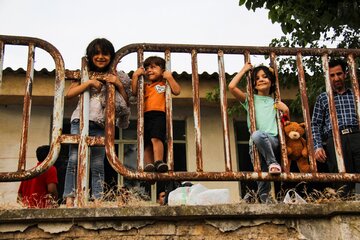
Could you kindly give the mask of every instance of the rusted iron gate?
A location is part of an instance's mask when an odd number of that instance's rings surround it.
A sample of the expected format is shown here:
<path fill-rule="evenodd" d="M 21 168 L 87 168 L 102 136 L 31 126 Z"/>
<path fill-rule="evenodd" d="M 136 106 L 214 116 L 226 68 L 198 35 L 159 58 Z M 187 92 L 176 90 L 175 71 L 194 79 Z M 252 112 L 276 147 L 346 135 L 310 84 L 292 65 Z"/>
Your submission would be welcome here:
<path fill-rule="evenodd" d="M 143 166 L 143 114 L 143 95 L 138 93 L 138 163 L 139 171 L 134 172 L 123 166 L 116 155 L 114 147 L 114 118 L 107 118 L 105 143 L 106 153 L 110 163 L 116 171 L 127 178 L 133 179 L 154 180 L 191 180 L 214 181 L 263 180 L 302 181 L 360 181 L 360 174 L 345 173 L 338 129 L 333 97 L 328 71 L 328 56 L 343 56 L 347 59 L 357 107 L 357 114 L 359 119 L 359 101 L 359 89 L 356 73 L 355 58 L 360 56 L 360 50 L 354 49 L 320 49 L 288 48 L 228 46 L 190 45 L 166 44 L 131 44 L 117 51 L 115 64 L 128 54 L 137 51 L 138 61 L 138 66 L 142 65 L 144 52 L 164 52 L 167 69 L 170 71 L 171 53 L 191 53 L 194 117 L 197 172 L 173 172 L 172 137 L 171 93 L 167 90 L 167 105 L 168 163 L 170 171 L 166 174 L 148 173 L 142 172 Z M 282 164 L 285 170 L 280 176 L 273 176 L 265 172 L 261 172 L 258 155 L 255 158 L 255 172 L 245 172 L 233 171 L 231 167 L 232 163 L 230 151 L 227 108 L 226 83 L 224 65 L 224 54 L 239 54 L 244 56 L 245 61 L 250 61 L 251 55 L 261 55 L 269 56 L 275 71 L 277 85 L 276 94 L 280 100 L 279 83 L 276 56 L 296 56 L 298 69 L 299 87 L 301 95 L 303 114 L 306 125 L 306 131 L 308 138 L 308 146 L 310 154 L 311 173 L 296 173 L 290 172 L 285 145 L 285 139 L 282 129 L 279 133 L 282 149 Z M 197 57 L 197 53 L 217 54 L 218 60 L 220 95 L 220 103 L 222 118 L 225 160 L 225 172 L 203 172 L 200 114 L 199 83 Z M 319 56 L 322 60 L 327 91 L 329 95 L 332 120 L 332 124 L 335 131 L 334 138 L 339 166 L 339 174 L 318 173 L 316 163 L 314 159 L 313 138 L 311 132 L 311 126 L 304 71 L 302 60 L 303 56 Z M 109 92 L 107 114 L 113 116 L 114 106 L 111 102 L 114 97 L 114 88 L 112 87 Z M 254 119 L 253 99 L 250 97 L 250 117 Z M 255 131 L 255 121 L 251 122 L 251 130 Z M 141 82 L 139 92 L 143 92 L 143 82 Z M 248 84 L 248 91 L 252 93 L 251 84 Z M 246 80 L 250 81 L 249 75 Z M 279 120 L 277 124 L 281 127 Z"/>
<path fill-rule="evenodd" d="M 0 88 L 2 81 L 3 63 L 4 59 L 5 45 L 15 45 L 28 46 L 28 51 L 27 68 L 25 80 L 25 89 L 23 106 L 22 132 L 21 136 L 19 153 L 18 168 L 17 172 L 0 172 L 0 182 L 6 182 L 23 180 L 32 178 L 42 173 L 52 166 L 58 157 L 61 146 L 60 138 L 61 139 L 63 120 L 64 98 L 65 80 L 64 61 L 59 51 L 51 44 L 41 39 L 15 36 L 4 36 L 0 35 Z M 34 69 L 35 53 L 35 48 L 41 48 L 50 54 L 54 60 L 55 64 L 55 78 L 54 101 L 52 124 L 52 128 L 50 148 L 50 152 L 46 159 L 39 165 L 32 169 L 26 170 L 26 155 L 28 138 L 28 134 L 31 111 Z"/>
<path fill-rule="evenodd" d="M 143 172 L 144 141 L 143 143 L 143 95 L 138 93 L 138 171 L 128 170 L 119 160 L 114 149 L 115 127 L 114 109 L 115 89 L 113 85 L 107 83 L 108 93 L 106 113 L 105 137 L 88 137 L 88 117 L 84 113 L 88 107 L 88 92 L 82 95 L 83 113 L 80 122 L 80 135 L 61 135 L 63 112 L 64 80 L 65 81 L 64 65 L 61 55 L 51 44 L 39 39 L 19 37 L 0 36 L 0 60 L 3 60 L 4 44 L 29 45 L 29 57 L 26 82 L 29 87 L 25 94 L 24 101 L 24 114 L 22 142 L 19 159 L 19 167 L 17 172 L 0 173 L 0 181 L 16 181 L 34 177 L 47 169 L 56 161 L 60 148 L 60 144 L 79 144 L 79 162 L 77 186 L 77 200 L 80 205 L 86 199 L 87 181 L 87 173 L 88 147 L 99 145 L 105 146 L 107 158 L 112 167 L 120 174 L 128 179 L 157 180 L 237 181 L 242 180 L 289 181 L 347 181 L 360 182 L 360 174 L 345 173 L 338 129 L 333 96 L 331 89 L 328 71 L 328 56 L 342 56 L 347 59 L 350 71 L 351 80 L 357 107 L 357 114 L 359 119 L 359 87 L 356 73 L 355 58 L 360 56 L 360 50 L 354 49 L 314 49 L 235 46 L 188 45 L 168 44 L 131 44 L 118 50 L 111 69 L 115 69 L 120 60 L 128 54 L 136 52 L 138 57 L 138 66 L 142 65 L 145 52 L 164 52 L 167 70 L 171 70 L 171 53 L 187 53 L 191 55 L 193 95 L 193 107 L 196 150 L 196 160 L 197 168 L 195 172 L 173 172 L 172 102 L 169 87 L 166 92 L 167 110 L 167 142 L 168 146 L 167 161 L 170 169 L 168 173 L 149 173 Z M 281 99 L 276 58 L 280 56 L 295 56 L 297 60 L 299 87 L 301 95 L 303 115 L 306 125 L 311 173 L 298 173 L 290 172 L 287 156 L 283 131 L 278 131 L 282 150 L 282 164 L 284 171 L 280 176 L 273 176 L 265 172 L 261 172 L 259 158 L 256 153 L 254 172 L 242 172 L 232 170 L 227 109 L 226 83 L 224 65 L 224 54 L 236 54 L 244 56 L 245 61 L 250 61 L 253 55 L 269 56 L 274 67 L 277 84 L 276 95 Z M 33 70 L 33 51 L 35 47 L 40 47 L 49 52 L 55 61 L 56 69 L 53 125 L 51 143 L 51 152 L 45 161 L 34 169 L 25 171 L 25 158 L 28 122 L 31 102 L 31 90 Z M 306 89 L 305 76 L 302 61 L 303 56 L 321 56 L 324 72 L 325 82 L 330 101 L 330 106 L 339 171 L 339 174 L 329 173 L 318 173 L 314 158 L 313 139 L 310 126 L 310 117 Z M 224 150 L 224 172 L 204 172 L 203 168 L 200 109 L 198 65 L 197 58 L 198 53 L 216 54 L 218 58 L 220 97 L 220 103 L 222 118 Z M 85 60 L 83 59 L 81 79 L 85 82 L 88 78 Z M 65 75 L 69 78 L 79 78 L 79 72 L 70 71 Z M 250 118 L 254 119 L 253 97 L 250 97 Z M 139 92 L 143 92 L 143 79 L 140 79 Z M 251 122 L 251 131 L 255 130 L 255 121 Z M 248 92 L 252 95 L 251 84 L 248 84 Z M 246 81 L 250 81 L 249 75 Z"/>

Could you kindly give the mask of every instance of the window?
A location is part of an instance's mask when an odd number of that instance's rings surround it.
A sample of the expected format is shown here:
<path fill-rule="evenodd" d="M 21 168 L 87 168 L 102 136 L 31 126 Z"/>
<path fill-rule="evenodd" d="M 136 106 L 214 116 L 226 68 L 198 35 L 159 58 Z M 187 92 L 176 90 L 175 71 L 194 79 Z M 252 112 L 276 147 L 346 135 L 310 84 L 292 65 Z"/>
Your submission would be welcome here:
<path fill-rule="evenodd" d="M 118 159 L 123 159 L 123 163 L 125 167 L 135 170 L 137 169 L 137 120 L 131 120 L 128 129 L 116 129 L 115 140 L 115 148 L 117 152 L 117 156 L 123 156 Z M 173 144 L 174 166 L 174 171 L 187 171 L 186 156 L 186 128 L 184 120 L 173 120 Z M 124 185 L 131 186 L 138 183 L 136 181 L 129 181 L 125 180 L 121 177 L 118 178 L 118 175 L 115 170 L 114 171 L 108 162 L 109 161 L 105 161 L 105 181 L 108 186 L 113 187 L 119 183 L 120 186 Z M 167 147 L 165 143 L 165 159 L 167 154 Z"/>
<path fill-rule="evenodd" d="M 186 131 L 185 121 L 181 120 L 174 120 L 173 123 L 173 145 L 174 165 L 174 171 L 187 171 L 186 156 L 186 134 L 185 129 Z"/>
<path fill-rule="evenodd" d="M 135 170 L 137 169 L 137 120 L 131 120 L 128 129 L 123 129 L 115 128 L 115 150 L 120 160 L 122 160 L 125 167 Z M 187 171 L 186 156 L 186 125 L 184 120 L 173 120 L 173 142 L 174 164 L 174 171 Z M 116 188 L 119 183 L 120 186 L 124 185 L 131 186 L 139 184 L 139 181 L 130 181 L 122 178 L 118 174 L 111 166 L 108 161 L 104 158 L 105 180 L 106 189 Z M 62 195 L 67 162 L 69 150 L 69 145 L 63 144 L 60 155 L 60 159 L 58 159 L 56 163 L 59 170 L 58 169 L 59 181 L 59 196 Z M 63 134 L 70 134 L 70 119 L 64 119 L 63 126 Z M 165 145 L 165 147 L 165 157 L 167 150 Z"/>
<path fill-rule="evenodd" d="M 115 150 L 117 153 L 117 155 L 124 165 L 126 167 L 133 170 L 137 169 L 137 120 L 131 120 L 128 129 L 122 129 L 116 128 L 115 133 Z M 119 184 L 120 186 L 124 185 L 124 179 L 118 176 L 117 172 L 113 169 L 107 161 L 105 161 L 105 180 L 106 184 L 110 187 L 114 187 Z"/>

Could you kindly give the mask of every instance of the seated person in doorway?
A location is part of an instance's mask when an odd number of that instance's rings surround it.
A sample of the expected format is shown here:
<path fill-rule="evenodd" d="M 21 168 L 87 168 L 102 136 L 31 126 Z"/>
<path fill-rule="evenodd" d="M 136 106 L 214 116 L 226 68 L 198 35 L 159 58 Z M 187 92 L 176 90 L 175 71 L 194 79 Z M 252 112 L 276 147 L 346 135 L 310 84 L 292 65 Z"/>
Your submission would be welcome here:
<path fill-rule="evenodd" d="M 18 193 L 18 202 L 25 206 L 29 208 L 52 208 L 58 206 L 57 201 L 58 197 L 57 186 L 58 181 L 56 168 L 52 165 L 47 171 L 36 177 L 28 180 L 22 181 L 19 188 Z M 37 165 L 41 164 L 41 162 L 45 160 L 50 150 L 50 146 L 44 145 L 37 148 L 36 153 L 37 158 L 38 162 Z"/>

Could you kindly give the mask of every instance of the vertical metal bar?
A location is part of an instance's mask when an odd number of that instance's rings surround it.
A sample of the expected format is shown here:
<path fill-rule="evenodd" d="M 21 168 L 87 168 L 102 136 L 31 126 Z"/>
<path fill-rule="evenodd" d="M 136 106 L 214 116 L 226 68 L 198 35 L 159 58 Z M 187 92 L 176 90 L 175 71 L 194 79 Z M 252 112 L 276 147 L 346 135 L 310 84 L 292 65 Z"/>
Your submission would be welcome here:
<path fill-rule="evenodd" d="M 107 93 L 106 101 L 105 114 L 107 120 L 105 124 L 105 139 L 106 137 L 105 144 L 105 152 L 106 150 L 107 149 L 114 148 L 115 146 L 114 140 L 115 132 L 115 108 L 116 102 L 115 98 L 116 92 L 115 87 L 112 83 L 106 82 L 106 95 Z M 123 165 L 124 159 L 124 144 L 118 144 L 118 159 Z M 113 165 L 115 163 L 110 162 L 116 160 L 113 158 L 109 158 L 105 159 L 111 164 L 109 165 Z M 116 67 L 110 71 L 115 72 L 116 72 Z M 120 183 L 120 174 L 118 174 L 118 180 Z M 122 139 L 122 130 L 120 134 L 120 139 Z M 106 158 L 109 155 L 107 154 L 106 154 Z"/>
<path fill-rule="evenodd" d="M 137 117 L 138 115 L 137 128 L 137 133 L 138 139 L 137 143 L 138 149 L 137 153 L 138 153 L 137 159 L 138 163 L 139 170 L 143 170 L 144 168 L 144 77 L 140 76 L 138 80 L 138 84 L 137 101 L 138 110 Z M 137 57 L 138 67 L 143 67 L 144 56 L 142 48 L 139 48 L 137 53 Z"/>
<path fill-rule="evenodd" d="M 166 123 L 167 143 L 167 163 L 169 166 L 170 171 L 174 170 L 173 151 L 173 130 L 172 103 L 172 94 L 171 89 L 167 81 L 166 83 Z M 165 70 L 171 72 L 171 59 L 170 50 L 166 50 L 165 53 L 165 57 L 166 65 Z"/>
<path fill-rule="evenodd" d="M 227 108 L 227 103 L 226 84 L 226 80 L 224 64 L 224 54 L 222 50 L 218 50 L 218 60 L 219 76 L 220 98 L 220 104 L 222 120 L 223 132 L 224 144 L 225 166 L 226 171 L 232 171 L 232 165 L 230 148 L 229 133 L 228 119 Z"/>
<path fill-rule="evenodd" d="M 279 110 L 277 110 L 277 119 L 278 131 L 279 139 L 281 150 L 281 159 L 283 160 L 281 164 L 285 172 L 290 172 L 290 164 L 287 156 L 287 152 L 283 127 L 281 123 L 281 119 Z M 273 51 L 270 54 L 270 59 L 271 65 L 274 71 L 275 81 L 275 95 L 276 101 L 281 101 L 281 98 L 279 86 L 279 81 L 277 64 L 276 59 L 276 55 Z"/>
<path fill-rule="evenodd" d="M 75 204 L 76 206 L 81 207 L 85 205 L 88 201 L 89 187 L 89 148 L 86 141 L 89 133 L 89 111 L 90 93 L 90 89 L 86 89 L 81 96 L 80 101 L 80 139 L 78 147 L 78 155 L 77 178 L 77 184 Z M 87 64 L 87 60 L 84 56 L 82 59 L 81 79 L 81 83 L 88 81 L 89 79 Z"/>
<path fill-rule="evenodd" d="M 327 53 L 322 56 L 322 65 L 325 78 L 326 90 L 328 98 L 329 108 L 330 117 L 331 121 L 333 138 L 334 141 L 335 151 L 338 167 L 339 173 L 344 173 L 345 169 L 343 157 L 341 140 L 339 134 L 338 117 L 337 119 L 336 109 L 334 101 L 334 95 L 332 89 L 332 85 L 329 74 L 328 57 Z"/>
<path fill-rule="evenodd" d="M 125 154 L 124 153 L 124 143 L 119 144 L 119 148 L 117 152 L 115 150 L 115 145 L 114 141 L 115 137 L 115 101 L 116 103 L 115 97 L 116 93 L 115 86 L 107 81 L 106 85 L 106 89 L 107 93 L 105 113 L 106 114 L 105 125 L 105 148 L 107 160 L 112 167 L 116 170 L 116 166 L 123 166 L 124 156 L 121 156 L 121 153 Z M 120 187 L 123 182 L 123 174 L 121 174 L 121 171 L 117 171 L 118 173 L 118 183 Z M 116 71 L 116 65 L 111 66 L 111 71 Z M 120 131 L 120 139 L 123 139 L 123 131 Z M 119 158 L 116 156 L 120 156 L 122 157 Z"/>
<path fill-rule="evenodd" d="M 248 104 L 249 110 L 248 108 L 249 113 L 250 125 L 250 133 L 252 133 L 257 130 L 256 129 L 256 123 L 255 112 L 254 101 L 252 85 L 251 72 L 249 71 L 246 76 L 247 82 L 247 90 Z M 254 144 L 253 143 L 252 149 L 253 147 L 253 155 L 252 157 L 254 161 L 253 164 L 255 173 L 256 172 L 261 172 L 259 154 Z M 245 50 L 244 55 L 244 62 L 245 64 L 249 62 L 250 62 L 250 52 Z"/>
<path fill-rule="evenodd" d="M 354 92 L 354 97 L 356 105 L 356 108 L 358 120 L 358 124 L 360 124 L 360 98 L 359 87 L 359 83 L 357 79 L 357 72 L 356 63 L 352 54 L 350 54 L 347 61 L 349 66 L 349 72 L 352 84 L 353 94 Z"/>
<path fill-rule="evenodd" d="M 4 42 L 2 41 L 0 41 L 0 87 L 1 89 L 2 81 L 3 68 L 4 56 Z"/>
<path fill-rule="evenodd" d="M 25 158 L 26 160 L 27 145 L 28 135 L 30 120 L 32 100 L 32 90 L 33 84 L 34 66 L 35 48 L 34 44 L 29 44 L 28 53 L 28 57 L 26 77 L 25 83 L 26 85 L 24 97 L 23 110 L 22 129 L 22 133 L 20 143 L 19 160 L 18 167 L 18 171 L 25 170 L 26 165 Z"/>
<path fill-rule="evenodd" d="M 118 145 L 118 149 L 117 154 L 119 157 L 120 163 L 124 165 L 125 157 L 125 144 L 119 142 Z M 123 186 L 124 184 L 124 178 L 121 174 L 117 172 L 117 182 L 118 186 Z M 119 139 L 123 139 L 123 130 L 119 131 Z M 110 95 L 108 95 L 108 98 L 110 98 Z M 112 135 L 115 136 L 115 133 Z M 104 142 L 107 143 L 107 142 L 108 141 Z M 107 105 L 108 107 L 108 102 Z M 115 123 L 115 120 L 114 121 Z"/>
<path fill-rule="evenodd" d="M 200 107 L 199 86 L 198 65 L 197 60 L 197 52 L 194 48 L 191 52 L 192 76 L 193 99 L 193 103 L 194 109 L 193 107 L 194 121 L 195 140 L 196 148 L 196 157 L 197 171 L 202 173 L 203 169 L 202 145 L 201 134 L 201 130 L 200 111 Z"/>
<path fill-rule="evenodd" d="M 307 94 L 306 91 L 306 86 L 305 75 L 303 65 L 302 56 L 301 52 L 298 52 L 297 57 L 297 67 L 298 73 L 299 87 L 301 99 L 303 116 L 305 124 L 305 127 L 307 139 L 307 145 L 311 172 L 317 172 L 317 166 L 316 162 L 314 158 L 314 151 L 313 138 L 311 130 L 311 124 L 309 107 Z"/>
<path fill-rule="evenodd" d="M 49 164 L 53 165 L 58 158 L 61 148 L 61 144 L 59 140 L 62 135 L 63 126 L 64 106 L 64 102 L 65 80 L 65 71 L 64 62 L 60 53 L 54 48 L 54 53 L 52 56 L 55 62 L 55 80 L 54 91 L 53 108 L 52 119 L 51 146 L 50 153 L 52 153 L 52 160 Z M 42 161 L 45 162 L 46 160 Z"/>

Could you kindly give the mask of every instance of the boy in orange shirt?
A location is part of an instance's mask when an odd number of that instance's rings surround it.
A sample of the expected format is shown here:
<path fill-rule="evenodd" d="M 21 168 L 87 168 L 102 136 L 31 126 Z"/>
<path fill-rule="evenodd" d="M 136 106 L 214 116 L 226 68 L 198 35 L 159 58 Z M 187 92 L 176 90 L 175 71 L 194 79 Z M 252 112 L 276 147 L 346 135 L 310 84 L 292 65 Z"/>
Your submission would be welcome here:
<path fill-rule="evenodd" d="M 175 95 L 179 95 L 181 90 L 180 86 L 172 76 L 171 72 L 165 70 L 165 61 L 163 58 L 155 56 L 150 56 L 144 62 L 144 67 L 137 68 L 132 77 L 132 94 L 136 96 L 138 87 L 138 80 L 141 75 L 144 75 L 145 79 L 144 92 L 144 143 L 145 147 L 144 152 L 144 162 L 145 164 L 144 171 L 149 172 L 155 171 L 164 173 L 168 171 L 168 165 L 163 161 L 164 151 L 164 144 L 166 136 L 166 122 L 165 103 L 166 105 L 165 97 L 166 81 L 168 82 L 172 92 Z"/>

